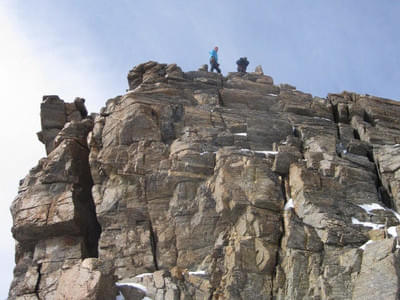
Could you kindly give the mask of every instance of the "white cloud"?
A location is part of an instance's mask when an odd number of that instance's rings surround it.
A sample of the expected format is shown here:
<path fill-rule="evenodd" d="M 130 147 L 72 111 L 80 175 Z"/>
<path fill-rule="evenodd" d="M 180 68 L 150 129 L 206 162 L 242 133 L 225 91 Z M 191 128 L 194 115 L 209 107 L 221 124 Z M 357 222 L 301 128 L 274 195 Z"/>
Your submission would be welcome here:
<path fill-rule="evenodd" d="M 89 111 L 98 110 L 100 106 L 104 104 L 104 97 L 107 86 L 94 71 L 95 59 L 84 54 L 85 47 L 71 49 L 65 44 L 51 46 L 51 41 L 40 41 L 48 44 L 48 52 L 32 51 L 38 47 L 35 42 L 28 39 L 16 21 L 12 19 L 12 15 L 6 7 L 0 5 L 0 23 L 2 42 L 0 49 L 0 80 L 2 88 L 0 90 L 2 114 L 0 120 L 1 135 L 0 160 L 1 169 L 0 178 L 0 188 L 1 194 L 0 209 L 1 227 L 0 225 L 2 267 L 0 271 L 0 298 L 6 299 L 13 272 L 14 260 L 14 243 L 10 231 L 12 224 L 9 208 L 13 199 L 17 193 L 19 179 L 23 178 L 44 154 L 44 147 L 37 139 L 36 134 L 40 129 L 40 103 L 43 94 L 57 94 L 66 101 L 72 101 L 74 97 L 81 96 L 87 99 Z M 69 60 L 64 58 L 67 52 L 70 56 Z"/>
<path fill-rule="evenodd" d="M 1 224 L 0 228 L 1 240 L 1 256 L 3 261 L 0 273 L 0 296 L 4 299 L 7 295 L 12 276 L 12 270 L 14 263 L 14 244 L 10 231 L 12 223 L 9 208 L 12 200 L 17 194 L 18 181 L 43 153 L 42 148 L 36 140 L 35 132 L 39 130 L 39 95 L 36 88 L 43 79 L 39 69 L 30 56 L 26 48 L 26 42 L 19 38 L 7 20 L 5 12 L 0 9 L 0 25 L 3 42 L 0 48 L 0 80 L 2 87 L 0 91 L 2 107 L 2 115 L 0 119 L 1 137 L 0 164 L 3 171 L 0 175 L 0 189 L 1 193 L 0 212 Z"/>

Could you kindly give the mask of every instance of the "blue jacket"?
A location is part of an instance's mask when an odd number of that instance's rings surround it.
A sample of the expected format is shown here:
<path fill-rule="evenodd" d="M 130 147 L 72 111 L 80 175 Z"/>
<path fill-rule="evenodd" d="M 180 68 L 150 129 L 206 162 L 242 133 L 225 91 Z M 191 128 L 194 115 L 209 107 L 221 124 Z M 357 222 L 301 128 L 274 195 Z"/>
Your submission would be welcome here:
<path fill-rule="evenodd" d="M 216 64 L 218 61 L 218 56 L 217 51 L 215 51 L 214 49 L 209 52 L 210 56 L 210 60 L 213 56 L 214 57 Z"/>

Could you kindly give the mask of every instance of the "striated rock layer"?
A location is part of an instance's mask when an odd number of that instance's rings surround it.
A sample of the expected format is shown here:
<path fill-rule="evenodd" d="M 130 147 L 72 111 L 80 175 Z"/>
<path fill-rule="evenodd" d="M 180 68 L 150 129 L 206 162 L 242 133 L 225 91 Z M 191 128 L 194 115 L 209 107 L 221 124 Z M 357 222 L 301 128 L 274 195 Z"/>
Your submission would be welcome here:
<path fill-rule="evenodd" d="M 149 62 L 136 67 L 128 73 L 129 90 L 125 95 L 110 99 L 100 113 L 88 116 L 81 97 L 73 103 L 65 103 L 56 96 L 45 96 L 42 105 L 42 132 L 38 134 L 48 153 L 20 184 L 19 192 L 11 207 L 14 223 L 12 231 L 16 241 L 16 265 L 8 299 L 166 299 L 170 300 L 209 299 L 358 299 L 399 299 L 399 247 L 397 233 L 400 217 L 396 212 L 400 210 L 400 104 L 394 101 L 353 93 L 331 94 L 325 99 L 313 97 L 287 84 L 277 85 L 258 68 L 256 73 L 231 73 L 226 77 L 202 70 L 184 73 L 178 66 Z"/>

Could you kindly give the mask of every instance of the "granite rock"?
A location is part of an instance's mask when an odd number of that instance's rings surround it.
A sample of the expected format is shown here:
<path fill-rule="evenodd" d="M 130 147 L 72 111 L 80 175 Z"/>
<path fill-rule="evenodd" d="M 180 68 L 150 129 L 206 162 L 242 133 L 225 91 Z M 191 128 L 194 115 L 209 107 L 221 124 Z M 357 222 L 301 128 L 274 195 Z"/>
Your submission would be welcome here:
<path fill-rule="evenodd" d="M 108 100 L 99 113 L 88 116 L 82 97 L 69 104 L 55 96 L 45 96 L 41 108 L 42 130 L 38 137 L 46 146 L 47 155 L 21 182 L 18 194 L 11 207 L 14 222 L 12 232 L 16 241 L 16 265 L 8 299 L 115 299 L 118 293 L 129 299 L 235 299 L 398 299 L 399 281 L 398 239 L 400 195 L 399 124 L 400 106 L 396 101 L 352 93 L 330 94 L 325 98 L 314 97 L 287 84 L 275 85 L 273 79 L 258 66 L 255 73 L 229 73 L 226 77 L 203 69 L 184 73 L 176 64 L 161 64 L 151 61 L 134 67 L 128 74 L 129 89 L 126 94 Z"/>

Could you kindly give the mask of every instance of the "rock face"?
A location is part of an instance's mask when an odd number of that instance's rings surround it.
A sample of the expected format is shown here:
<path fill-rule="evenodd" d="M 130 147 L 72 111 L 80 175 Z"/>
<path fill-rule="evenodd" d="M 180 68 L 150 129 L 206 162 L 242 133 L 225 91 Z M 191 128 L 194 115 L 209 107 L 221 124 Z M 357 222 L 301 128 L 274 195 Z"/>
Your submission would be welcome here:
<path fill-rule="evenodd" d="M 287 84 L 274 85 L 272 78 L 265 75 L 260 66 L 255 73 L 231 73 L 224 77 L 202 68 L 198 71 L 184 73 L 178 66 L 150 62 L 134 67 L 128 74 L 129 92 L 109 100 L 99 114 L 88 116 L 81 98 L 67 104 L 56 96 L 45 96 L 42 105 L 42 130 L 39 136 L 48 153 L 20 184 L 19 192 L 11 207 L 14 223 L 12 231 L 16 241 L 16 267 L 8 299 L 156 299 L 160 300 L 221 299 L 398 299 L 400 269 L 397 230 L 400 223 L 400 172 L 400 104 L 394 101 L 351 93 L 330 94 L 325 100 L 306 94 Z"/>

